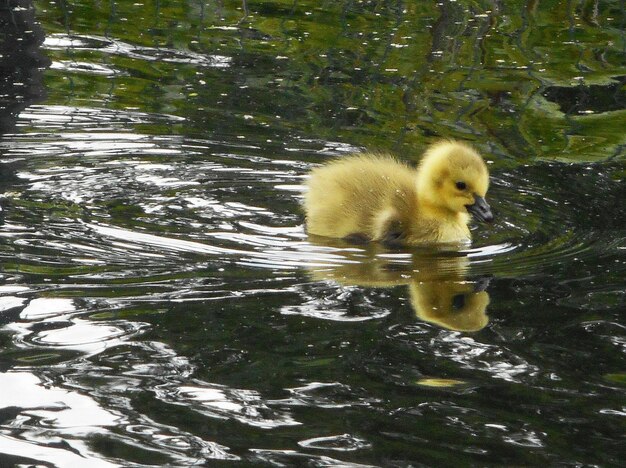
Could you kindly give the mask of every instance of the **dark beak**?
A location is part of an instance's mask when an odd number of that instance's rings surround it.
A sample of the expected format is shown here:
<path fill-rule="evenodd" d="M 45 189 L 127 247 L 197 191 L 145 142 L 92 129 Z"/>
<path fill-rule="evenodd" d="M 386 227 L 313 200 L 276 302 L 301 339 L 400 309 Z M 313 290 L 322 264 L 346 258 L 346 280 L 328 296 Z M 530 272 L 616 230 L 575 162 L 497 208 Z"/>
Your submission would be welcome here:
<path fill-rule="evenodd" d="M 471 213 L 473 217 L 479 221 L 486 222 L 492 222 L 494 218 L 489 205 L 483 197 L 475 195 L 475 200 L 474 204 L 465 206 L 469 213 Z"/>

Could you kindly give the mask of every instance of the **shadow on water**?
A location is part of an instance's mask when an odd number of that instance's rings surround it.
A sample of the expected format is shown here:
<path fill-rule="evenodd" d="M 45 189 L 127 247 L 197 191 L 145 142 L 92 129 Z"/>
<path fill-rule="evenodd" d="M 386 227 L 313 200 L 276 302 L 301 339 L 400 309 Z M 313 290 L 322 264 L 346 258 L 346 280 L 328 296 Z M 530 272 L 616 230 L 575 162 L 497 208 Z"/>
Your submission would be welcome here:
<path fill-rule="evenodd" d="M 43 69 L 50 65 L 50 60 L 41 52 L 40 48 L 44 41 L 45 35 L 41 26 L 35 19 L 35 10 L 31 0 L 13 0 L 1 2 L 0 8 L 0 135 L 14 130 L 15 122 L 19 114 L 28 106 L 44 99 L 46 94 L 43 82 Z"/>
<path fill-rule="evenodd" d="M 619 466 L 623 419 L 626 254 L 622 70 L 623 10 L 616 2 L 573 2 L 562 10 L 538 2 L 340 3 L 331 5 L 249 2 L 226 5 L 197 2 L 96 3 L 79 1 L 40 5 L 38 25 L 28 2 L 9 2 L 11 9 L 0 9 L 3 136 L 0 145 L 3 198 L 11 203 L 0 236 L 0 465 L 111 466 L 250 464 L 326 466 L 489 465 L 585 464 Z M 311 167 L 365 147 L 391 149 L 412 164 L 426 143 L 442 135 L 473 140 L 490 161 L 495 225 L 474 228 L 474 245 L 462 249 L 426 248 L 392 251 L 373 245 L 363 248 L 306 236 L 300 204 L 302 183 Z"/>
<path fill-rule="evenodd" d="M 35 19 L 35 11 L 31 1 L 15 0 L 0 3 L 0 135 L 14 130 L 17 117 L 26 107 L 45 98 L 45 88 L 43 82 L 43 69 L 50 65 L 50 60 L 40 52 L 40 47 L 44 40 L 44 32 L 41 26 Z M 14 180 L 13 171 L 4 164 L 0 168 L 0 192 L 4 192 L 9 184 Z M 0 226 L 4 221 L 4 203 L 0 203 Z"/>

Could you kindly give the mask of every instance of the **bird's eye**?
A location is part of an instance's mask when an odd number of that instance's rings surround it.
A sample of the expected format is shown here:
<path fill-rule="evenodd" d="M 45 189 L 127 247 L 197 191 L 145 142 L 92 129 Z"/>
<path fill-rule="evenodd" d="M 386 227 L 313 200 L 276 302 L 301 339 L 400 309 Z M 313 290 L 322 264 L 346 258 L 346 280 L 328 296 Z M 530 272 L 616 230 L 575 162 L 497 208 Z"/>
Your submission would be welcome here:
<path fill-rule="evenodd" d="M 467 186 L 466 187 L 466 183 L 462 181 L 457 181 L 455 185 L 458 190 L 465 190 Z"/>

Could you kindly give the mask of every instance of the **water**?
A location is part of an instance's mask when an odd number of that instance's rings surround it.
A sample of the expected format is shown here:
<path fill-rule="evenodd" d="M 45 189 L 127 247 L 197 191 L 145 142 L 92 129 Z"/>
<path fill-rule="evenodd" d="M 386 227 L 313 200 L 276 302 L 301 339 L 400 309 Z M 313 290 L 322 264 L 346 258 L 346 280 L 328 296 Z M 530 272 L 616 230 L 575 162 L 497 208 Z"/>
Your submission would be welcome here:
<path fill-rule="evenodd" d="M 220 5 L 192 1 L 117 3 L 20 1 L 10 11 L 0 4 L 0 104 L 3 108 L 0 177 L 4 223 L 1 229 L 0 338 L 0 464 L 65 466 L 232 465 L 320 466 L 621 465 L 624 428 L 626 261 L 624 132 L 625 14 L 624 2 L 464 2 L 230 2 Z M 306 237 L 300 205 L 301 184 L 312 166 L 362 148 L 389 150 L 414 162 L 427 143 L 441 136 L 468 139 L 487 156 L 493 176 L 489 197 L 497 217 L 495 225 L 475 227 L 473 245 L 463 250 L 420 248 L 394 251 Z"/>

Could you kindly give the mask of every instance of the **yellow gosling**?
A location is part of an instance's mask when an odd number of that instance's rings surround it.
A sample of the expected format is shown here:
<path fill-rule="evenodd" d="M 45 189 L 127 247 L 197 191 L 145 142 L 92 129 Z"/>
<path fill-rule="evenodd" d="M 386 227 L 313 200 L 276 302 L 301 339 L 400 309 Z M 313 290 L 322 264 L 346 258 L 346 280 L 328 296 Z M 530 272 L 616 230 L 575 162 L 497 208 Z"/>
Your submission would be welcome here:
<path fill-rule="evenodd" d="M 359 243 L 378 241 L 390 246 L 413 245 L 427 243 L 457 243 L 470 241 L 471 237 L 468 227 L 471 214 L 480 221 L 492 222 L 493 216 L 485 198 L 489 183 L 488 170 L 481 156 L 468 145 L 455 141 L 441 141 L 428 148 L 417 168 L 413 169 L 387 155 L 365 153 L 336 160 L 313 170 L 308 181 L 304 202 L 308 234 L 337 238 Z"/>

